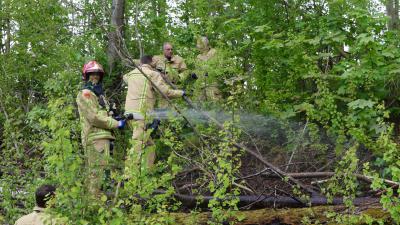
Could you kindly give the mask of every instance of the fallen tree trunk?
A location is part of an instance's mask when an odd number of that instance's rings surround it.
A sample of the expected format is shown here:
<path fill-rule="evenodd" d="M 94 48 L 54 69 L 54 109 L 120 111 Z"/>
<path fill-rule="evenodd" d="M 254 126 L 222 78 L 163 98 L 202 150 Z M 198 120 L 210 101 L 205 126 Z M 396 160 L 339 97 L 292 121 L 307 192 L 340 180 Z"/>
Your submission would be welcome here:
<path fill-rule="evenodd" d="M 240 195 L 242 196 L 237 196 L 239 199 L 238 207 L 242 207 L 261 208 L 275 208 L 292 207 L 290 208 L 299 207 L 304 207 L 326 205 L 343 205 L 343 197 L 336 197 L 332 199 L 332 202 L 328 202 L 328 198 L 321 196 L 315 196 L 311 197 L 309 201 L 301 200 L 295 197 L 279 196 L 253 195 Z M 208 208 L 209 201 L 215 199 L 213 196 L 199 196 L 193 195 L 175 194 L 173 195 L 177 200 L 181 201 L 184 206 L 188 208 Z M 380 198 L 364 197 L 358 197 L 353 200 L 353 206 L 361 206 L 366 204 L 379 203 Z M 166 193 L 162 190 L 158 190 L 153 193 L 157 194 L 161 194 Z M 234 198 L 235 196 L 230 197 Z M 198 199 L 202 199 L 201 201 Z"/>
<path fill-rule="evenodd" d="M 307 204 L 305 204 L 300 200 L 292 197 L 280 196 L 268 196 L 263 195 L 259 196 L 238 196 L 239 200 L 238 207 L 242 207 L 251 206 L 251 208 L 275 208 L 292 207 L 290 208 L 299 207 L 307 207 Z M 198 205 L 198 198 L 195 196 L 176 194 L 174 196 L 183 203 L 186 207 L 190 208 L 199 207 L 204 208 L 208 207 L 208 202 L 215 198 L 212 196 L 202 196 L 203 201 Z M 333 198 L 332 202 L 328 202 L 327 197 L 312 197 L 309 203 L 311 206 L 330 205 L 343 205 L 343 198 L 339 197 Z M 353 202 L 354 206 L 359 206 L 373 202 L 379 202 L 379 198 L 362 197 L 360 198 L 356 198 Z"/>
<path fill-rule="evenodd" d="M 238 211 L 237 215 L 244 218 L 244 219 L 235 223 L 239 225 L 272 224 L 279 225 L 277 224 L 293 225 L 304 224 L 304 221 L 308 221 L 308 224 L 339 224 L 332 218 L 327 218 L 326 212 L 343 212 L 346 208 L 343 206 L 319 206 L 315 207 L 290 209 L 263 209 L 247 211 Z M 203 213 L 194 214 L 188 213 L 174 213 L 168 214 L 174 219 L 176 224 L 207 224 L 207 222 L 212 220 L 211 212 L 205 212 Z M 383 220 L 385 224 L 393 224 L 393 221 L 391 221 L 389 213 L 385 211 L 379 206 L 372 205 L 368 208 L 356 208 L 358 215 L 367 215 L 375 219 L 379 219 Z"/>

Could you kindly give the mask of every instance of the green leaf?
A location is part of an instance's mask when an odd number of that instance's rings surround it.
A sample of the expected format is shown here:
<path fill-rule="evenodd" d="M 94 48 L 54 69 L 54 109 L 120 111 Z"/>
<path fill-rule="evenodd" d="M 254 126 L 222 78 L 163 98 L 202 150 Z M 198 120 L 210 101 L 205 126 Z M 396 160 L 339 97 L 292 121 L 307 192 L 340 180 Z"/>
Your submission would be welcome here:
<path fill-rule="evenodd" d="M 346 36 L 344 34 L 340 34 L 332 38 L 333 41 L 338 42 L 342 42 L 346 40 Z"/>
<path fill-rule="evenodd" d="M 296 112 L 308 111 L 312 111 L 314 108 L 315 107 L 311 104 L 306 102 L 303 103 L 298 105 L 296 105 L 293 107 Z"/>
<path fill-rule="evenodd" d="M 265 25 L 257 26 L 254 28 L 254 31 L 258 33 L 262 33 L 266 31 L 266 30 L 270 30 L 270 26 L 266 24 Z"/>
<path fill-rule="evenodd" d="M 320 44 L 321 40 L 322 39 L 318 36 L 316 36 L 316 37 L 312 39 L 308 39 L 303 42 L 305 42 L 315 46 Z"/>
<path fill-rule="evenodd" d="M 368 36 L 371 34 L 363 33 L 361 34 L 357 37 L 358 41 L 358 44 L 364 46 L 372 42 L 374 42 L 374 38 L 372 36 Z"/>
<path fill-rule="evenodd" d="M 399 74 L 400 72 L 400 68 L 395 69 L 391 70 L 389 72 L 390 75 L 396 74 Z"/>
<path fill-rule="evenodd" d="M 386 57 L 391 58 L 395 58 L 395 56 L 391 49 L 387 49 L 383 50 L 381 54 Z"/>
<path fill-rule="evenodd" d="M 358 109 L 358 108 L 362 109 L 367 108 L 365 107 L 372 108 L 374 105 L 376 103 L 370 100 L 361 99 L 357 99 L 357 100 L 351 102 L 347 104 L 348 106 L 349 107 L 353 109 Z"/>
<path fill-rule="evenodd" d="M 107 196 L 106 195 L 102 195 L 101 197 L 101 201 L 104 202 L 108 201 L 107 200 Z"/>

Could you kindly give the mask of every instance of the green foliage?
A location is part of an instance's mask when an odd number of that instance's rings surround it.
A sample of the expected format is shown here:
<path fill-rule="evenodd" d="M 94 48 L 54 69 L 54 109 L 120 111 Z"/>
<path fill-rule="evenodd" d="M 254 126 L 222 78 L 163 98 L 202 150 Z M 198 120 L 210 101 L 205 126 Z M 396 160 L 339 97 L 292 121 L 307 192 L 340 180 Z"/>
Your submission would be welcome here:
<path fill-rule="evenodd" d="M 328 159 L 342 158 L 335 169 L 335 175 L 325 189 L 329 197 L 344 196 L 348 211 L 344 214 L 328 214 L 337 223 L 373 222 L 371 218 L 350 215 L 354 210 L 352 202 L 360 188 L 354 174 L 359 171 L 362 155 L 369 155 L 371 160 L 364 172 L 374 178 L 371 187 L 382 192 L 381 204 L 388 209 L 395 223 L 400 221 L 400 203 L 397 197 L 399 191 L 386 183 L 387 179 L 398 183 L 400 179 L 397 130 L 393 128 L 400 114 L 399 89 L 399 31 L 386 29 L 387 18 L 378 9 L 376 1 L 361 0 L 335 1 L 270 1 L 240 0 L 224 1 L 187 0 L 174 3 L 163 0 L 125 1 L 125 25 L 123 35 L 128 51 L 137 59 L 142 49 L 147 54 L 161 54 L 162 42 L 173 42 L 175 53 L 184 57 L 190 70 L 201 76 L 208 72 L 208 81 L 217 83 L 224 97 L 218 102 L 201 101 L 206 109 L 223 108 L 231 118 L 226 120 L 222 130 L 211 124 L 200 122 L 193 128 L 179 118 L 170 119 L 163 127 L 155 146 L 151 147 L 160 156 L 154 169 L 147 169 L 140 166 L 129 166 L 131 179 L 126 180 L 124 158 L 129 146 L 130 131 L 117 132 L 115 167 L 111 174 L 113 182 L 108 188 L 109 195 L 94 199 L 86 191 L 85 155 L 80 144 L 80 131 L 75 100 L 79 85 L 81 65 L 87 60 L 96 59 L 108 70 L 106 52 L 112 1 L 88 1 L 24 0 L 18 1 L 2 0 L 0 4 L 0 30 L 3 36 L 0 45 L 0 152 L 3 159 L 0 163 L 0 223 L 11 224 L 20 216 L 29 212 L 34 204 L 33 192 L 38 185 L 45 183 L 58 184 L 56 207 L 51 211 L 61 220 L 71 224 L 174 224 L 169 212 L 181 209 L 182 205 L 174 196 L 179 173 L 196 167 L 199 171 L 188 193 L 198 195 L 200 204 L 202 195 L 213 195 L 208 207 L 212 214 L 212 224 L 235 220 L 238 198 L 242 184 L 237 182 L 241 169 L 249 166 L 240 160 L 244 154 L 234 146 L 234 142 L 253 143 L 252 135 L 258 138 L 252 145 L 263 145 L 262 154 L 276 154 L 277 164 L 280 156 L 305 151 L 312 152 L 317 163 L 326 163 Z M 269 127 L 271 134 L 250 134 L 243 132 L 238 114 L 243 112 L 276 118 L 278 125 Z M 122 108 L 124 99 L 120 78 L 126 69 L 118 67 L 104 78 L 106 93 Z M 217 56 L 206 64 L 196 61 L 195 39 L 203 34 L 209 37 L 211 46 L 217 49 Z M 193 89 L 195 99 L 204 90 L 204 77 L 197 81 L 185 83 L 187 90 Z M 306 122 L 300 134 L 291 124 Z M 183 108 L 182 102 L 177 102 L 178 107 Z"/>
<path fill-rule="evenodd" d="M 358 159 L 356 156 L 356 151 L 358 147 L 358 144 L 355 144 L 347 150 L 343 158 L 339 163 L 338 167 L 336 167 L 335 171 L 335 175 L 333 176 L 326 189 L 322 189 L 327 197 L 329 202 L 332 202 L 335 196 L 343 196 L 343 200 L 348 209 L 354 211 L 353 200 L 354 200 L 358 184 L 355 174 L 357 170 Z"/>
<path fill-rule="evenodd" d="M 208 186 L 214 198 L 209 202 L 208 206 L 212 211 L 213 220 L 209 224 L 219 224 L 233 218 L 235 215 L 235 210 L 238 210 L 237 205 L 239 201 L 238 196 L 240 192 L 239 188 L 235 184 L 235 176 L 238 172 L 240 167 L 240 159 L 241 153 L 234 145 L 239 133 L 231 131 L 236 128 L 234 128 L 232 123 L 226 122 L 224 126 L 226 130 L 219 131 L 219 137 L 221 141 L 215 149 L 214 147 L 214 161 L 209 162 L 208 166 L 214 173 L 213 180 L 211 180 Z"/>
<path fill-rule="evenodd" d="M 399 182 L 400 175 L 398 167 L 399 161 L 398 162 L 399 153 L 397 144 L 392 140 L 391 134 L 393 129 L 392 127 L 386 131 L 381 133 L 376 142 L 371 143 L 371 147 L 382 154 L 382 163 L 385 166 L 378 170 L 374 170 L 372 165 L 369 163 L 364 163 L 364 174 L 369 175 L 373 180 L 371 187 L 375 190 L 382 190 L 381 203 L 390 213 L 393 220 L 399 223 L 400 219 L 400 201 L 394 195 L 398 192 L 393 189 L 392 185 L 386 184 L 384 179 L 386 177 L 395 182 Z M 381 152 L 383 148 L 385 151 Z"/>

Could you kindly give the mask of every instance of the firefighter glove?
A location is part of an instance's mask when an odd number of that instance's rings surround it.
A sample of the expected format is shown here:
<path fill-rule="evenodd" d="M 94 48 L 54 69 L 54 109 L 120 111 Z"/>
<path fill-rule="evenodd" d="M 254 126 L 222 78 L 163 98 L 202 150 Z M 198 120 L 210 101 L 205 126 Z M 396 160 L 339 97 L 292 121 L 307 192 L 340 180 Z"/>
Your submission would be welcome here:
<path fill-rule="evenodd" d="M 122 120 L 118 121 L 118 127 L 119 129 L 123 129 L 124 128 L 126 124 L 126 120 Z"/>
<path fill-rule="evenodd" d="M 192 73 L 190 74 L 192 79 L 195 80 L 199 79 L 198 78 L 198 77 L 196 73 Z"/>
<path fill-rule="evenodd" d="M 146 124 L 145 130 L 150 129 L 157 130 L 161 122 L 159 119 L 152 119 L 154 120 L 150 123 Z"/>
<path fill-rule="evenodd" d="M 132 113 L 128 113 L 124 115 L 126 120 L 133 120 L 134 119 L 134 115 Z"/>

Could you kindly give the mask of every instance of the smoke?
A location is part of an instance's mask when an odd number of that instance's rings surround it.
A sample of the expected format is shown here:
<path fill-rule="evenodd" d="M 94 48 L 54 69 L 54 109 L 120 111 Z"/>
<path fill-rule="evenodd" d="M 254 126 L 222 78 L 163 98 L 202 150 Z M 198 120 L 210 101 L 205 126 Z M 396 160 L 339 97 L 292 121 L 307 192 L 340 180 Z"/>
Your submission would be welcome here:
<path fill-rule="evenodd" d="M 251 136 L 253 138 L 268 140 L 271 144 L 280 145 L 284 145 L 297 136 L 306 136 L 308 129 L 306 123 L 280 119 L 270 115 L 260 115 L 242 111 L 240 112 L 235 112 L 235 120 L 234 125 L 243 131 L 247 135 Z M 182 111 L 182 114 L 194 124 L 205 124 L 209 123 L 208 119 L 204 116 L 205 112 L 222 124 L 227 121 L 233 121 L 233 114 L 220 109 L 199 111 L 192 109 L 187 109 Z M 165 119 L 179 117 L 178 113 L 172 110 L 164 109 L 156 109 L 151 115 L 164 121 Z"/>

